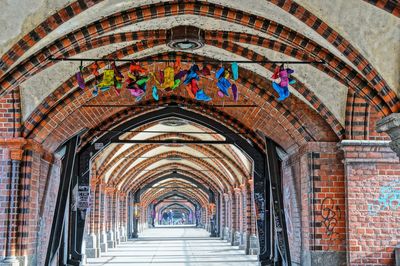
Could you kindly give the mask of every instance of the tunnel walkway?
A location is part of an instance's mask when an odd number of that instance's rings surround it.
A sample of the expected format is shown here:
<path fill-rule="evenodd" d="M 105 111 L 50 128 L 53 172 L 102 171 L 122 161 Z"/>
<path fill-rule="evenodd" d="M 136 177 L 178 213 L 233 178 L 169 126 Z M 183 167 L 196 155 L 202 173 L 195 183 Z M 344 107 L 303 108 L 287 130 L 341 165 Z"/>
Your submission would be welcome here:
<path fill-rule="evenodd" d="M 218 238 L 210 238 L 207 230 L 186 226 L 174 227 L 158 227 L 145 230 L 137 239 L 122 243 L 115 248 L 110 250 L 100 258 L 88 259 L 87 265 L 94 266 L 106 265 L 107 266 L 132 265 L 193 266 L 201 266 L 205 265 L 210 266 L 216 265 L 217 266 L 252 266 L 258 265 L 256 256 L 245 255 L 243 251 Z"/>

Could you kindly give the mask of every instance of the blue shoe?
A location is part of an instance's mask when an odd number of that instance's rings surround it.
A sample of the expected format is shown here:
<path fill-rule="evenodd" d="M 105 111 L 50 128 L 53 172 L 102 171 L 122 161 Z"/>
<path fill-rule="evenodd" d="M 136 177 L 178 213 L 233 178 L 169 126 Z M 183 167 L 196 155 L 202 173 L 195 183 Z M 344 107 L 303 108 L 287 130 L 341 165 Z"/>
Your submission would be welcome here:
<path fill-rule="evenodd" d="M 196 100 L 200 101 L 204 101 L 207 102 L 211 100 L 212 100 L 212 98 L 205 94 L 204 90 L 198 90 L 196 94 Z"/>
<path fill-rule="evenodd" d="M 219 89 L 224 95 L 229 96 L 229 95 L 228 91 L 231 85 L 229 81 L 225 78 L 220 78 L 217 83 L 217 85 Z"/>
<path fill-rule="evenodd" d="M 99 96 L 98 95 L 98 90 L 99 90 L 97 86 L 95 85 L 93 90 L 92 93 L 93 97 Z"/>
<path fill-rule="evenodd" d="M 232 77 L 234 81 L 235 79 L 235 82 L 238 78 L 238 74 L 239 76 L 238 71 L 238 65 L 235 61 L 231 66 L 232 72 L 233 77 Z"/>
<path fill-rule="evenodd" d="M 103 86 L 105 87 L 100 87 L 100 90 L 103 92 L 108 91 L 110 88 L 110 86 Z"/>
<path fill-rule="evenodd" d="M 282 101 L 286 99 L 290 94 L 288 88 L 289 87 L 284 87 L 278 86 L 280 85 L 275 82 L 272 82 L 272 85 L 275 91 L 279 94 L 279 98 L 277 99 L 278 101 Z"/>
<path fill-rule="evenodd" d="M 158 101 L 159 99 L 158 90 L 156 86 L 153 86 L 152 91 L 152 95 L 154 99 L 154 100 Z"/>
<path fill-rule="evenodd" d="M 216 78 L 218 79 L 224 74 L 225 70 L 222 66 L 216 73 Z"/>
<path fill-rule="evenodd" d="M 184 83 L 186 85 L 188 85 L 191 81 L 193 79 L 199 80 L 199 77 L 197 73 L 195 72 L 190 71 L 186 76 Z"/>

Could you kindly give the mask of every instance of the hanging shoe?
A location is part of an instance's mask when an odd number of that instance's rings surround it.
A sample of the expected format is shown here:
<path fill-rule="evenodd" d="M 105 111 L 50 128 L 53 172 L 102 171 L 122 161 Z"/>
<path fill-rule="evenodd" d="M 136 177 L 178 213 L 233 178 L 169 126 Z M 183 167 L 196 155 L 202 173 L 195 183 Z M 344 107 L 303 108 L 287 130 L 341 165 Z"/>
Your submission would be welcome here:
<path fill-rule="evenodd" d="M 189 71 L 186 76 L 184 83 L 186 85 L 188 85 L 193 79 L 198 80 L 199 80 L 199 77 L 197 73 L 192 71 Z"/>
<path fill-rule="evenodd" d="M 273 75 L 270 77 L 273 79 L 278 79 L 279 77 L 280 66 L 277 66 L 274 71 Z"/>
<path fill-rule="evenodd" d="M 76 73 L 76 77 L 78 85 L 81 89 L 85 89 L 85 81 L 82 74 L 81 70 L 80 70 Z"/>
<path fill-rule="evenodd" d="M 216 73 L 216 78 L 218 79 L 224 74 L 225 70 L 222 66 Z"/>
<path fill-rule="evenodd" d="M 113 70 L 108 69 L 104 71 L 103 76 L 103 80 L 97 85 L 101 88 L 100 89 L 103 87 L 109 87 L 114 85 L 114 70 Z"/>
<path fill-rule="evenodd" d="M 276 100 L 281 101 L 285 99 L 289 96 L 289 91 L 287 87 L 281 87 L 278 83 L 274 82 L 272 82 L 273 89 L 279 94 L 279 98 Z"/>
<path fill-rule="evenodd" d="M 188 71 L 186 70 L 182 70 L 180 71 L 176 74 L 175 74 L 174 78 L 175 80 L 180 79 L 178 80 L 182 79 L 186 74 L 187 76 Z"/>
<path fill-rule="evenodd" d="M 191 81 L 190 87 L 193 95 L 196 95 L 199 90 L 198 83 L 197 85 L 197 80 L 193 79 Z"/>
<path fill-rule="evenodd" d="M 179 57 L 177 57 L 174 63 L 174 72 L 176 73 L 180 72 L 181 68 L 181 58 Z"/>
<path fill-rule="evenodd" d="M 143 98 L 145 94 L 143 92 L 143 94 L 137 97 L 136 96 L 135 102 L 140 102 Z"/>
<path fill-rule="evenodd" d="M 231 66 L 233 79 L 234 80 L 236 81 L 238 78 L 238 64 L 235 62 L 233 62 Z"/>
<path fill-rule="evenodd" d="M 156 86 L 153 86 L 152 89 L 152 95 L 154 100 L 158 101 L 159 99 L 158 90 Z"/>
<path fill-rule="evenodd" d="M 181 80 L 180 79 L 176 79 L 178 80 L 175 80 L 174 84 L 171 88 L 171 90 L 173 90 L 177 88 L 180 84 Z"/>
<path fill-rule="evenodd" d="M 238 89 L 236 85 L 237 84 L 234 84 L 231 86 L 232 90 L 233 98 L 236 103 L 238 100 Z"/>
<path fill-rule="evenodd" d="M 166 67 L 164 70 L 164 81 L 161 86 L 165 89 L 166 88 L 172 88 L 174 85 L 174 69 L 171 67 Z"/>
<path fill-rule="evenodd" d="M 220 91 L 225 95 L 229 97 L 229 95 L 228 91 L 231 85 L 229 81 L 225 78 L 220 78 L 217 83 L 217 85 Z"/>
<path fill-rule="evenodd" d="M 296 80 L 292 79 L 289 78 L 289 84 L 292 85 L 296 83 Z"/>
<path fill-rule="evenodd" d="M 211 100 L 212 100 L 212 98 L 205 94 L 204 90 L 198 90 L 196 94 L 196 95 L 195 99 L 199 101 L 203 101 L 207 102 Z"/>
<path fill-rule="evenodd" d="M 138 79 L 136 83 L 137 85 L 141 86 L 149 81 L 150 78 L 147 76 L 143 76 L 139 78 Z"/>
<path fill-rule="evenodd" d="M 109 90 L 110 88 L 110 86 L 102 86 L 104 87 L 100 87 L 100 90 L 103 92 L 105 92 Z"/>
<path fill-rule="evenodd" d="M 92 92 L 93 97 L 97 97 L 98 96 L 98 92 L 99 90 L 97 86 L 95 85 Z"/>
<path fill-rule="evenodd" d="M 211 75 L 211 72 L 209 68 L 207 67 L 209 66 L 204 65 L 201 72 L 203 76 L 207 76 Z"/>

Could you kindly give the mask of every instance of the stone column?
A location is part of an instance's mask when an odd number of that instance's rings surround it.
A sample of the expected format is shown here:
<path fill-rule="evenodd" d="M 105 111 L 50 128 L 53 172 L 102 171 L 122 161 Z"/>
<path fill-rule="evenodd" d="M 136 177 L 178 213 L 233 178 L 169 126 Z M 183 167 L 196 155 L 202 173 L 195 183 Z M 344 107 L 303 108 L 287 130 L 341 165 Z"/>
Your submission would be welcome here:
<path fill-rule="evenodd" d="M 100 249 L 102 253 L 106 253 L 108 249 L 107 242 L 107 214 L 107 200 L 106 189 L 105 184 L 101 183 L 99 185 L 100 189 L 99 194 L 100 192 L 100 207 L 99 205 L 100 213 L 100 225 L 101 229 L 100 238 Z"/>
<path fill-rule="evenodd" d="M 254 200 L 254 179 L 251 179 L 247 182 L 249 183 L 250 195 L 249 205 L 250 211 L 250 232 L 248 250 L 248 254 L 253 255 L 257 255 L 259 252 L 259 242 L 258 238 L 256 234 L 256 216 Z"/>
<path fill-rule="evenodd" d="M 98 188 L 96 175 L 95 171 L 92 170 L 91 185 L 91 190 L 92 204 L 90 212 L 89 227 L 89 233 L 86 237 L 86 251 L 85 253 L 88 258 L 96 258 L 100 256 L 100 250 L 98 245 L 99 243 L 98 239 L 97 239 L 99 234 L 98 227 L 98 220 L 97 213 L 98 205 L 97 207 L 98 202 L 97 198 L 98 192 Z"/>
<path fill-rule="evenodd" d="M 107 240 L 107 244 L 108 248 L 114 248 L 115 246 L 115 237 L 114 235 L 115 233 L 113 229 L 114 229 L 115 222 L 114 217 L 115 207 L 113 203 L 114 193 L 114 188 L 112 187 L 107 187 L 107 194 L 106 192 L 107 197 L 108 211 L 108 223 Z"/>
<path fill-rule="evenodd" d="M 241 245 L 240 244 L 240 236 L 241 236 L 239 227 L 240 225 L 240 218 L 241 220 L 240 213 L 240 195 L 241 191 L 240 188 L 234 188 L 233 203 L 233 207 L 232 209 L 234 210 L 233 215 L 233 224 L 232 228 L 233 233 L 232 238 L 232 245 L 237 246 Z"/>
<path fill-rule="evenodd" d="M 9 151 L 9 158 L 11 161 L 11 168 L 9 182 L 9 191 L 8 214 L 6 229 L 5 236 L 6 234 L 5 251 L 5 257 L 0 263 L 1 266 L 16 266 L 20 264 L 16 256 L 17 235 L 16 233 L 17 229 L 18 205 L 17 199 L 18 193 L 18 186 L 20 175 L 20 171 L 21 163 L 23 156 L 22 144 L 20 147 L 12 147 Z"/>
<path fill-rule="evenodd" d="M 245 250 L 247 245 L 247 231 L 246 233 L 247 225 L 247 210 L 246 206 L 247 196 L 246 184 L 242 184 L 241 187 L 241 199 L 240 203 L 241 207 L 240 222 L 240 241 L 239 248 L 243 250 Z"/>
<path fill-rule="evenodd" d="M 377 122 L 376 127 L 377 132 L 379 132 L 379 133 L 383 132 L 387 133 L 390 137 L 392 141 L 389 143 L 391 149 L 400 157 L 400 113 L 393 113 L 388 116 L 384 118 Z"/>

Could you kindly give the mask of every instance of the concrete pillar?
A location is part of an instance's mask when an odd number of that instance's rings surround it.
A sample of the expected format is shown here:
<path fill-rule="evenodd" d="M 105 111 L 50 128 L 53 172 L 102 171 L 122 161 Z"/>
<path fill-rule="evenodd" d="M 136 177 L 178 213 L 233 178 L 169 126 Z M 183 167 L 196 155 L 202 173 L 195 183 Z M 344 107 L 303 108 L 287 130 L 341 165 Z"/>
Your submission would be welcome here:
<path fill-rule="evenodd" d="M 257 236 L 255 235 L 251 235 L 249 239 L 249 255 L 258 255 L 259 253 L 259 241 Z"/>
<path fill-rule="evenodd" d="M 379 133 L 383 132 L 387 133 L 390 137 L 392 141 L 389 143 L 391 149 L 400 157 L 400 113 L 393 113 L 388 116 L 384 118 L 377 122 L 376 127 L 377 132 L 379 132 Z"/>
<path fill-rule="evenodd" d="M 400 244 L 396 246 L 395 249 L 395 264 L 396 266 L 400 266 Z"/>
<path fill-rule="evenodd" d="M 100 251 L 97 246 L 97 242 L 98 243 L 96 234 L 92 233 L 87 235 L 86 236 L 86 251 L 85 253 L 88 258 L 96 258 L 100 257 Z"/>
<path fill-rule="evenodd" d="M 114 234 L 113 230 L 109 230 L 107 233 L 107 247 L 110 248 L 115 248 L 116 244 L 115 243 Z"/>
<path fill-rule="evenodd" d="M 240 234 L 240 238 L 239 249 L 244 250 L 246 250 L 247 244 L 247 236 L 246 232 L 241 232 Z"/>
<path fill-rule="evenodd" d="M 240 245 L 241 237 L 241 233 L 239 231 L 235 231 L 232 243 L 233 246 L 238 246 Z"/>
<path fill-rule="evenodd" d="M 102 231 L 100 235 L 100 249 L 101 253 L 106 253 L 108 250 L 107 239 L 107 235 L 106 231 Z"/>

